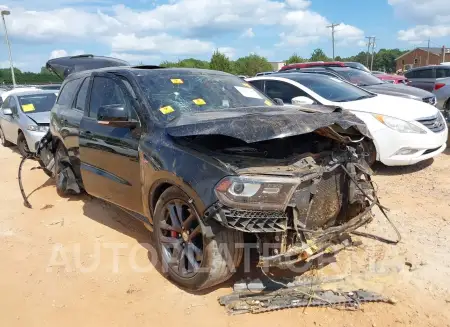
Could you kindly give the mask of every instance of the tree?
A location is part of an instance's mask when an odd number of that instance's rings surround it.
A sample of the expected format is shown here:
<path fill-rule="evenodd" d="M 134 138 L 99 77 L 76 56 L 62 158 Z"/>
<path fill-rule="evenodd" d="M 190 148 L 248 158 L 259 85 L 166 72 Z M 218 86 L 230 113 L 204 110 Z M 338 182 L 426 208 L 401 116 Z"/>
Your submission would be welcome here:
<path fill-rule="evenodd" d="M 305 59 L 297 55 L 297 53 L 295 53 L 288 58 L 285 62 L 286 65 L 291 64 L 298 63 L 302 63 L 306 61 Z"/>
<path fill-rule="evenodd" d="M 210 69 L 215 70 L 223 71 L 225 72 L 232 73 L 233 71 L 233 65 L 232 61 L 225 55 L 226 54 L 220 53 L 217 49 L 213 54 L 210 61 Z"/>
<path fill-rule="evenodd" d="M 252 76 L 256 75 L 257 72 L 273 71 L 273 68 L 266 58 L 255 54 L 252 54 L 245 57 L 242 57 L 236 60 L 234 65 L 235 67 L 235 73 L 239 75 L 243 75 Z"/>
<path fill-rule="evenodd" d="M 336 56 L 335 59 L 335 61 L 345 61 L 342 57 L 338 56 Z"/>
<path fill-rule="evenodd" d="M 314 62 L 319 61 L 330 61 L 330 57 L 329 59 L 325 54 L 322 49 L 315 49 L 311 55 L 310 61 Z"/>

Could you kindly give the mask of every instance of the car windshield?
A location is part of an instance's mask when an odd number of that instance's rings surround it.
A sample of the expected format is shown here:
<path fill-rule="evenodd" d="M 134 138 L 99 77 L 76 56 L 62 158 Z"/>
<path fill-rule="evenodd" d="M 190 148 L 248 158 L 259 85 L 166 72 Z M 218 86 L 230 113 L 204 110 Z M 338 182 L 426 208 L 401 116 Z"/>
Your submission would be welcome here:
<path fill-rule="evenodd" d="M 20 102 L 20 107 L 23 112 L 28 113 L 46 112 L 50 111 L 55 103 L 56 99 L 56 93 L 46 93 L 44 94 L 37 94 L 18 96 L 19 104 Z"/>
<path fill-rule="evenodd" d="M 141 72 L 137 73 L 137 78 L 152 108 L 159 111 L 164 115 L 180 113 L 199 112 L 225 110 L 236 108 L 241 108 L 263 106 L 269 106 L 273 104 L 268 98 L 243 80 L 235 76 L 217 72 L 169 69 L 164 70 Z"/>
<path fill-rule="evenodd" d="M 339 68 L 333 68 L 338 74 L 351 83 L 360 86 L 369 86 L 373 85 L 384 84 L 382 80 L 375 76 L 371 74 L 361 70 L 352 68 L 345 67 Z"/>
<path fill-rule="evenodd" d="M 376 96 L 373 94 L 365 91 L 346 82 L 333 77 L 323 75 L 303 76 L 298 76 L 293 77 L 289 76 L 288 78 L 294 80 L 303 85 L 327 100 L 334 102 L 346 102 L 359 100 Z M 293 73 L 288 75 L 294 75 Z"/>

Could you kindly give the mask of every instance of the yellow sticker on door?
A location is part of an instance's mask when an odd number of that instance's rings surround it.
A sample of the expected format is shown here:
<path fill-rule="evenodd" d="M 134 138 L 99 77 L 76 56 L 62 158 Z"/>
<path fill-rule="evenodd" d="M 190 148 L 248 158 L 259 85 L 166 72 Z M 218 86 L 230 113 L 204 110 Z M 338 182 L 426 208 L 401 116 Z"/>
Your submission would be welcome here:
<path fill-rule="evenodd" d="M 175 111 L 171 106 L 164 106 L 166 107 L 162 107 L 159 109 L 164 115 L 169 114 Z"/>
<path fill-rule="evenodd" d="M 35 108 L 33 104 L 31 103 L 32 104 L 28 104 L 22 105 L 22 108 L 23 112 L 30 112 L 35 110 Z"/>
<path fill-rule="evenodd" d="M 203 99 L 199 98 L 198 99 L 194 99 L 193 102 L 197 105 L 202 106 L 200 105 L 205 105 L 206 103 Z"/>
<path fill-rule="evenodd" d="M 174 84 L 183 84 L 184 83 L 182 79 L 171 79 L 171 82 Z"/>

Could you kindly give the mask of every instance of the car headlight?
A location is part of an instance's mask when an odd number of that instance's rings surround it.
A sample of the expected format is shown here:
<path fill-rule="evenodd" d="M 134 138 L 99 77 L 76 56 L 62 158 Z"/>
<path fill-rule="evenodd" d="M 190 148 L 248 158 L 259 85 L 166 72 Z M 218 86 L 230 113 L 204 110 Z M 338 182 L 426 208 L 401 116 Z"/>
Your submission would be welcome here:
<path fill-rule="evenodd" d="M 372 115 L 380 122 L 387 126 L 388 127 L 401 133 L 413 133 L 426 134 L 427 132 L 421 128 L 413 124 L 406 121 L 388 116 L 381 115 L 377 114 Z"/>
<path fill-rule="evenodd" d="M 269 210 L 284 210 L 296 188 L 301 183 L 294 178 L 258 176 L 231 176 L 223 179 L 216 185 L 215 192 L 217 197 L 221 203 L 227 206 L 235 208 Z"/>
<path fill-rule="evenodd" d="M 47 132 L 49 130 L 49 126 L 43 125 L 28 125 L 27 128 L 27 130 L 31 131 L 42 132 Z"/>

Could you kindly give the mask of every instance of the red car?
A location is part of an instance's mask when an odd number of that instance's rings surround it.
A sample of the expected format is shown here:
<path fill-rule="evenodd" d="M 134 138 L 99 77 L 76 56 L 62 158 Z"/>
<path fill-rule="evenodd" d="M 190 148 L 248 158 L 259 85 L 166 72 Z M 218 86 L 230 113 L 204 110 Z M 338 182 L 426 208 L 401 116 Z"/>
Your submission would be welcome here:
<path fill-rule="evenodd" d="M 396 84 L 401 84 L 408 85 L 408 81 L 406 77 L 400 75 L 388 74 L 382 73 L 384 74 L 374 74 L 375 76 L 384 81 L 389 83 Z"/>

